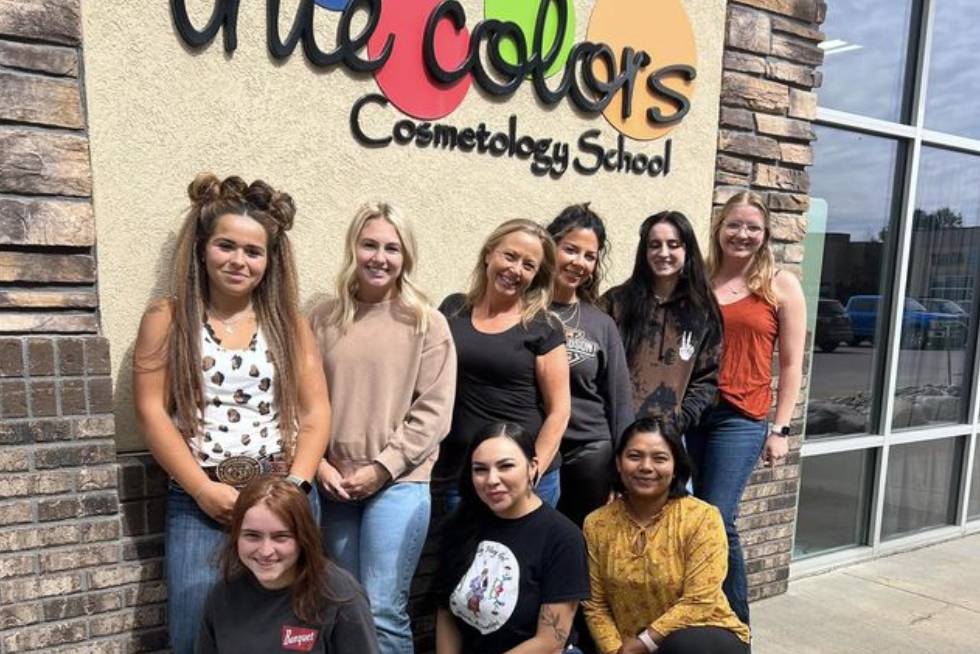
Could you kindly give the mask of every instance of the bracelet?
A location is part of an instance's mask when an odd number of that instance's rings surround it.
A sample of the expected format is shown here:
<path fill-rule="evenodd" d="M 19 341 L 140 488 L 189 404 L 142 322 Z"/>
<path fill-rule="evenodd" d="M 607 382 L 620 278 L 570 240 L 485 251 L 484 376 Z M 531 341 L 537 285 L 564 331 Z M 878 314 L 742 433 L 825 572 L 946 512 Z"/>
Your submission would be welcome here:
<path fill-rule="evenodd" d="M 659 647 L 650 635 L 647 629 L 642 629 L 637 635 L 637 637 L 643 645 L 647 648 L 648 652 L 654 653 Z"/>

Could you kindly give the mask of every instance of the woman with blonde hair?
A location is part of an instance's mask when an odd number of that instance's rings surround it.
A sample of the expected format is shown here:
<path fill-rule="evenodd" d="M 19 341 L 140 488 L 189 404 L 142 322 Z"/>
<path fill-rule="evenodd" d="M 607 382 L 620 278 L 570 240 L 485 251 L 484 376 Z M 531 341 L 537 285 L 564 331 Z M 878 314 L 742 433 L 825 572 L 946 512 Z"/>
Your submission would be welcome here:
<path fill-rule="evenodd" d="M 430 514 L 429 478 L 442 439 L 449 429 L 456 381 L 456 354 L 446 319 L 432 307 L 413 279 L 418 253 L 413 232 L 401 213 L 389 203 L 364 204 L 354 217 L 347 231 L 343 267 L 336 280 L 336 297 L 314 307 L 311 316 L 334 409 L 330 446 L 319 467 L 325 545 L 332 558 L 361 581 L 368 595 L 382 654 L 413 653 L 411 626 L 407 608 L 410 585 L 428 529 Z"/>
<path fill-rule="evenodd" d="M 739 500 L 760 456 L 771 466 L 783 462 L 788 452 L 789 425 L 800 389 L 806 324 L 806 309 L 800 281 L 791 273 L 779 273 L 770 247 L 771 219 L 767 206 L 760 195 L 746 190 L 731 197 L 712 223 L 708 265 L 712 286 L 721 311 L 724 328 L 724 343 L 718 381 L 719 402 L 704 413 L 699 426 L 687 435 L 688 448 L 695 464 L 694 495 L 720 508 L 729 544 L 728 573 L 723 587 L 734 612 L 745 625 L 749 622 L 746 571 L 736 524 Z M 779 346 L 779 374 L 774 421 L 767 423 L 771 402 L 771 373 L 775 345 Z"/>
<path fill-rule="evenodd" d="M 466 450 L 473 435 L 490 422 L 514 422 L 536 437 L 536 449 L 542 475 L 536 492 L 553 507 L 559 498 L 558 449 L 570 416 L 569 368 L 561 323 L 549 314 L 556 264 L 554 239 L 539 225 L 529 220 L 516 219 L 501 224 L 486 238 L 473 271 L 469 292 L 448 296 L 439 308 L 448 318 L 459 360 L 456 399 L 450 431 L 433 472 L 434 481 L 445 494 L 449 510 L 458 505 L 457 485 Z"/>
<path fill-rule="evenodd" d="M 207 594 L 217 575 L 212 558 L 222 541 L 240 488 L 261 474 L 279 473 L 308 493 L 327 442 L 330 414 L 326 387 L 312 332 L 298 311 L 295 265 L 287 233 L 292 226 L 296 209 L 291 198 L 260 180 L 247 184 L 240 178 L 201 174 L 188 187 L 191 205 L 180 232 L 174 261 L 173 296 L 152 302 L 143 317 L 134 351 L 134 393 L 137 417 L 152 455 L 172 479 L 166 507 L 166 573 L 168 589 L 168 620 L 174 653 L 190 653 Z"/>

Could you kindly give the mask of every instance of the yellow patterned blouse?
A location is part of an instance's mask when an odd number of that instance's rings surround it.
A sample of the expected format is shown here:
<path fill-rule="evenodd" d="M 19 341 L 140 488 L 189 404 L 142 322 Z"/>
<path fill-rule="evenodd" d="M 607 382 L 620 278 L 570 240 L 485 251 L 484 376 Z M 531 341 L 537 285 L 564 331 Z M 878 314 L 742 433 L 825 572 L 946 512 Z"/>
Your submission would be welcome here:
<path fill-rule="evenodd" d="M 584 534 L 587 541 L 592 598 L 582 603 L 586 619 L 600 653 L 615 652 L 622 644 L 623 640 L 648 627 L 665 636 L 684 627 L 709 626 L 727 628 L 748 644 L 750 636 L 749 628 L 735 616 L 722 590 L 722 583 L 727 573 L 727 541 L 720 513 L 715 507 L 692 497 L 670 499 L 657 518 L 643 529 L 629 515 L 624 500 L 620 499 L 591 513 L 584 521 Z"/>

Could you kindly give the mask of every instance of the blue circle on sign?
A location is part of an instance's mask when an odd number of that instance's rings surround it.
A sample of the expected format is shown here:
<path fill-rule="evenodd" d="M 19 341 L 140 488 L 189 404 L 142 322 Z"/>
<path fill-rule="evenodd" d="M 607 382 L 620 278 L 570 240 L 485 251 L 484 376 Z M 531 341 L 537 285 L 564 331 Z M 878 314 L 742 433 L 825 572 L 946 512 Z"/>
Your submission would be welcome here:
<path fill-rule="evenodd" d="M 338 11 L 344 10 L 351 0 L 314 0 L 315 4 L 329 10 Z"/>

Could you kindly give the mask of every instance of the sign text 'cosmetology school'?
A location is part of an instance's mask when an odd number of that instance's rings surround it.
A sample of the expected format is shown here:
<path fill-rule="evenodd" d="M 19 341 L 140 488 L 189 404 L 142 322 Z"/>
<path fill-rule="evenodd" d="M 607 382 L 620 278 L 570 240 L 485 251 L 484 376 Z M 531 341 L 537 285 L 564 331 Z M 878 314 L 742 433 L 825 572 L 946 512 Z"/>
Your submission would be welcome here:
<path fill-rule="evenodd" d="M 484 0 L 484 17 L 469 31 L 465 11 L 459 0 L 300 0 L 285 38 L 280 31 L 280 0 L 266 0 L 267 48 L 274 59 L 287 59 L 300 43 L 309 63 L 323 69 L 342 65 L 353 73 L 372 74 L 381 92 L 364 95 L 350 110 L 350 127 L 355 140 L 369 148 L 411 144 L 436 151 L 456 151 L 527 160 L 533 174 L 558 178 L 570 169 L 585 175 L 603 171 L 656 177 L 669 174 L 672 143 L 668 138 L 656 154 L 634 151 L 640 142 L 661 138 L 682 121 L 691 108 L 696 57 L 693 34 L 680 0 L 597 0 L 590 16 L 586 40 L 574 42 L 575 20 L 573 0 Z M 602 115 L 618 133 L 615 142 L 603 141 L 600 129 L 588 129 L 573 143 L 523 133 L 514 114 L 505 126 L 457 125 L 437 121 L 456 110 L 473 84 L 490 97 L 509 98 L 527 81 L 540 105 L 551 107 L 566 99 L 584 116 Z M 204 28 L 193 26 L 184 0 L 170 0 L 178 36 L 192 47 L 205 47 L 223 30 L 224 49 L 229 53 L 237 48 L 237 23 L 240 0 L 216 0 Z M 313 24 L 318 10 L 340 11 L 333 49 L 322 49 Z M 390 105 L 414 119 L 399 119 L 383 131 L 365 126 L 364 111 L 382 111 Z"/>

